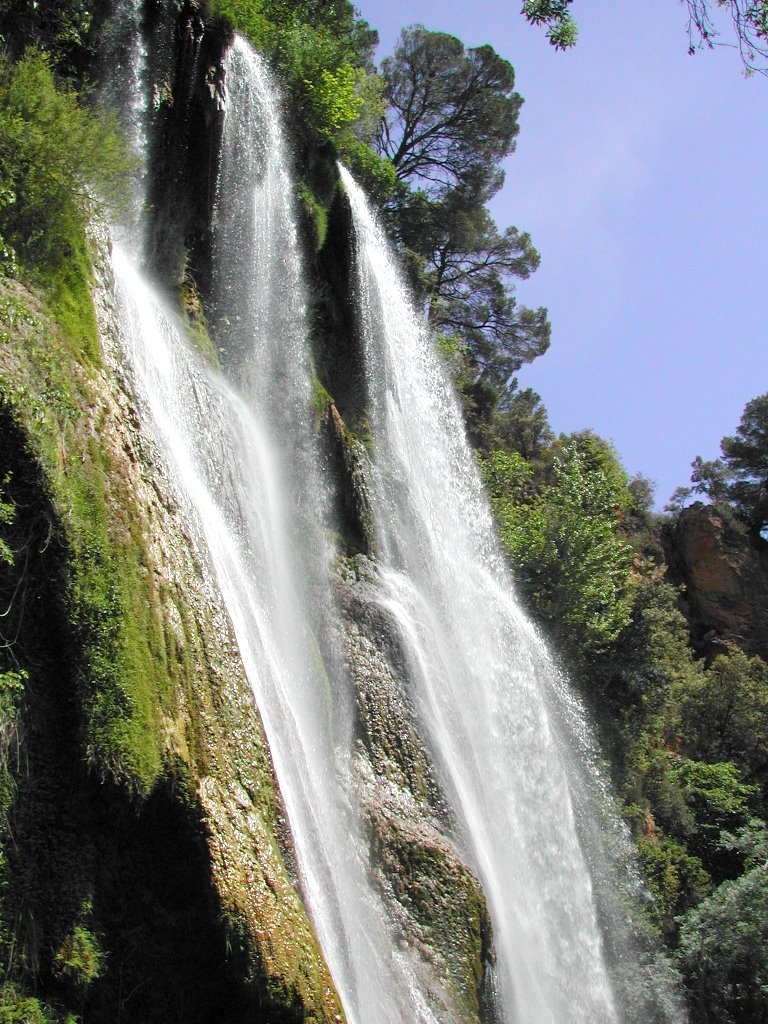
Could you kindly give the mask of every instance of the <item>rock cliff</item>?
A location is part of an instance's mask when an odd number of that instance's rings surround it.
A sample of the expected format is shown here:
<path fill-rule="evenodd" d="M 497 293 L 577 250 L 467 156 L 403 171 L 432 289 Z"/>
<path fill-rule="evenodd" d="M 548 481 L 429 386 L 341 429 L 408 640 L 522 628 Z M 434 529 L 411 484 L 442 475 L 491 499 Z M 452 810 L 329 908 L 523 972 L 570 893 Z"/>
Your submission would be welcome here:
<path fill-rule="evenodd" d="M 683 586 L 683 609 L 689 621 L 694 647 L 711 658 L 732 643 L 751 654 L 768 658 L 768 544 L 750 535 L 727 509 L 696 503 L 684 510 L 664 537 L 665 551 L 673 581 Z"/>

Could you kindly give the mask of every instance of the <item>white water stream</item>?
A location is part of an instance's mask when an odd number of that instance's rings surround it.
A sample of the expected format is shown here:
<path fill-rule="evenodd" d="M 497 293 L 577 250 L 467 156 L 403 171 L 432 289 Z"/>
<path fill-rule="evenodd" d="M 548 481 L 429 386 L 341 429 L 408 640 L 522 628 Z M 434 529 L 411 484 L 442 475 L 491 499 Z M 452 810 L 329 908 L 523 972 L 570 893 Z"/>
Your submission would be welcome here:
<path fill-rule="evenodd" d="M 311 627 L 313 600 L 332 606 L 327 565 L 333 553 L 324 531 L 325 497 L 313 447 L 305 299 L 287 167 L 275 96 L 262 61 L 238 38 L 225 59 L 227 95 L 222 166 L 215 213 L 217 306 L 228 376 L 214 372 L 190 348 L 174 319 L 117 246 L 113 256 L 126 358 L 133 371 L 144 414 L 161 447 L 193 529 L 208 552 L 236 634 L 243 662 L 264 722 L 295 845 L 303 892 L 350 1024 L 435 1023 L 404 955 L 394 948 L 383 907 L 367 880 L 367 850 L 348 773 L 352 743 L 350 693 L 339 673 L 327 677 Z"/>
<path fill-rule="evenodd" d="M 521 612 L 495 542 L 489 511 L 463 428 L 460 412 L 426 328 L 413 307 L 386 240 L 358 187 L 342 167 L 342 176 L 352 209 L 355 234 L 358 295 L 366 357 L 374 462 L 373 509 L 383 565 L 384 604 L 397 621 L 409 656 L 413 692 L 460 821 L 464 823 L 465 853 L 479 872 L 490 906 L 498 958 L 496 970 L 505 1020 L 535 1024 L 613 1024 L 618 1017 L 603 960 L 596 908 L 587 864 L 579 844 L 566 767 L 549 705 L 551 691 L 562 684 L 539 637 Z"/>

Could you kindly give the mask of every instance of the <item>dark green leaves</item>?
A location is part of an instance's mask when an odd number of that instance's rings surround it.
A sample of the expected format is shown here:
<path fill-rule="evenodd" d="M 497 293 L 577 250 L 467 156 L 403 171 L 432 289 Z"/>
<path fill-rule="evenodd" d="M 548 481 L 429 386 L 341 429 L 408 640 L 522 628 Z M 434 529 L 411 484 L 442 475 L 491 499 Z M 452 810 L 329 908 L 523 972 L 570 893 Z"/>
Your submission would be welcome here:
<path fill-rule="evenodd" d="M 522 99 L 514 90 L 514 72 L 510 64 L 498 56 L 489 45 L 468 50 L 457 38 L 416 25 L 403 30 L 394 54 L 382 62 L 381 71 L 386 81 L 387 114 L 382 126 L 380 150 L 392 160 L 400 179 L 416 182 L 431 195 L 442 195 L 449 189 L 464 182 L 477 167 L 493 166 L 512 151 L 518 128 L 517 118 Z"/>

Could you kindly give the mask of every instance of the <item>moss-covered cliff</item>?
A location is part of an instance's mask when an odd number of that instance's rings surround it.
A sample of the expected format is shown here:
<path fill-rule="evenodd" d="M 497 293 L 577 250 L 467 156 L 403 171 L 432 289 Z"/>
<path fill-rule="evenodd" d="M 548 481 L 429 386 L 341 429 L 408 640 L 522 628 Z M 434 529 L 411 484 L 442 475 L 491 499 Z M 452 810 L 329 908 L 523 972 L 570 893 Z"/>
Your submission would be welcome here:
<path fill-rule="evenodd" d="M 6 974 L 22 991 L 38 995 L 57 1016 L 73 1011 L 91 1020 L 284 1020 L 339 1020 L 341 1011 L 289 869 L 290 843 L 262 729 L 204 555 L 195 549 L 148 439 L 140 431 L 131 391 L 118 362 L 108 280 L 95 285 L 103 349 L 88 356 L 46 316 L 37 298 L 18 285 L 4 284 L 0 298 L 0 369 L 3 538 L 13 556 L 3 573 L 3 708 L 2 937 Z M 8 988 L 6 1006 L 21 1005 Z"/>

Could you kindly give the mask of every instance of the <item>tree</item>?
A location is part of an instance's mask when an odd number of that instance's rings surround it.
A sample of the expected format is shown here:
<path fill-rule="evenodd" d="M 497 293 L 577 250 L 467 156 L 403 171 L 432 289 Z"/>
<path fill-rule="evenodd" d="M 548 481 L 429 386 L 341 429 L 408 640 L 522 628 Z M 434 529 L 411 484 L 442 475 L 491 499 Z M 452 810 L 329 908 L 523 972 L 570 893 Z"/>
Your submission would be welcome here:
<path fill-rule="evenodd" d="M 729 469 L 720 459 L 710 460 L 704 460 L 698 454 L 691 463 L 691 480 L 693 493 L 703 494 L 714 502 L 725 500 L 728 493 Z"/>
<path fill-rule="evenodd" d="M 414 182 L 430 196 L 442 195 L 449 189 L 463 183 L 480 168 L 493 168 L 512 151 L 518 130 L 518 114 L 523 99 L 514 91 L 514 72 L 512 66 L 487 45 L 468 49 L 455 37 L 416 25 L 403 29 L 393 55 L 383 60 L 380 69 L 385 81 L 386 115 L 382 122 L 378 150 L 391 159 L 400 180 Z"/>
<path fill-rule="evenodd" d="M 736 41 L 744 67 L 750 73 L 768 74 L 768 3 L 764 0 L 716 0 L 716 6 L 725 9 L 730 16 Z M 713 21 L 711 0 L 686 0 L 689 16 L 689 54 L 703 47 L 710 48 L 720 44 L 718 40 L 719 33 Z"/>
<path fill-rule="evenodd" d="M 6 50 L 13 60 L 18 60 L 27 48 L 33 46 L 41 48 L 51 56 L 60 69 L 72 71 L 80 56 L 78 51 L 87 44 L 96 11 L 100 5 L 96 2 L 91 3 L 86 0 L 60 0 L 42 3 L 37 0 L 0 0 L 0 37 Z"/>
<path fill-rule="evenodd" d="M 763 1024 L 768 1017 L 768 869 L 764 863 L 753 868 L 736 880 L 723 883 L 684 919 L 676 959 L 685 981 L 696 1020 L 704 1024 Z"/>
<path fill-rule="evenodd" d="M 720 42 L 720 33 L 715 24 L 712 13 L 719 8 L 726 12 L 730 17 L 737 46 L 746 72 L 768 75 L 768 0 L 713 0 L 684 0 L 688 10 L 689 54 L 703 48 L 712 48 L 716 45 L 729 45 Z M 531 24 L 547 26 L 547 35 L 554 48 L 565 49 L 574 45 L 577 37 L 577 26 L 570 12 L 571 0 L 523 0 L 523 14 Z"/>
<path fill-rule="evenodd" d="M 755 530 L 761 531 L 768 523 L 768 393 L 747 402 L 735 435 L 724 437 L 721 442 L 721 449 L 725 463 L 734 481 L 728 486 L 728 497 L 747 518 Z"/>
<path fill-rule="evenodd" d="M 521 391 L 511 390 L 503 397 L 497 418 L 497 431 L 503 442 L 529 462 L 535 462 L 541 459 L 545 451 L 555 439 L 549 423 L 547 411 L 539 395 L 531 387 Z"/>
<path fill-rule="evenodd" d="M 11 191 L 16 200 L 0 207 L 0 235 L 13 246 L 28 267 L 41 263 L 44 269 L 58 268 L 67 263 L 81 236 L 88 217 L 106 203 L 113 210 L 125 202 L 132 160 L 111 118 L 99 116 L 80 104 L 74 89 L 56 82 L 49 57 L 37 51 L 30 51 L 15 65 L 0 56 L 0 186 Z"/>
<path fill-rule="evenodd" d="M 428 319 L 437 330 L 460 337 L 472 356 L 478 372 L 503 391 L 516 371 L 549 347 L 550 328 L 545 309 L 532 310 L 519 307 L 514 296 L 514 279 L 527 277 L 539 266 L 539 257 L 528 234 L 511 227 L 500 233 L 485 207 L 463 189 L 455 188 L 441 201 L 433 201 L 423 192 L 414 193 L 402 209 L 400 219 L 400 238 L 405 247 L 423 257 L 421 288 L 425 294 Z"/>
<path fill-rule="evenodd" d="M 759 657 L 749 657 L 741 651 L 735 649 L 716 658 L 706 672 L 680 686 L 676 696 L 679 732 L 694 755 L 710 761 L 733 761 L 743 769 L 745 780 L 761 782 L 764 791 L 763 798 L 768 801 L 768 665 Z"/>
<path fill-rule="evenodd" d="M 572 0 L 524 0 L 523 7 L 523 13 L 529 22 L 535 25 L 545 25 L 547 29 L 547 37 L 552 45 L 557 49 L 564 49 L 572 47 L 576 43 L 577 33 L 577 26 L 569 11 Z"/>
<path fill-rule="evenodd" d="M 390 228 L 404 254 L 410 255 L 413 282 L 432 326 L 442 335 L 457 338 L 473 365 L 473 372 L 463 374 L 465 405 L 475 417 L 467 424 L 473 437 L 486 437 L 499 400 L 516 370 L 548 349 L 550 330 L 546 310 L 519 307 L 514 296 L 514 280 L 530 276 L 540 261 L 528 235 L 512 227 L 500 232 L 485 206 L 504 182 L 499 162 L 514 149 L 521 98 L 514 90 L 514 70 L 488 46 L 467 49 L 455 38 L 417 25 L 404 29 L 394 53 L 381 64 L 387 110 L 378 139 L 378 152 L 391 161 L 400 185 L 388 207 Z"/>
<path fill-rule="evenodd" d="M 721 438 L 722 459 L 704 461 L 701 456 L 696 456 L 691 464 L 691 487 L 677 487 L 666 507 L 667 511 L 678 512 L 694 494 L 702 494 L 714 502 L 727 501 L 733 505 L 756 533 L 762 533 L 768 524 L 768 393 L 747 402 L 735 435 Z"/>
<path fill-rule="evenodd" d="M 601 653 L 615 641 L 629 621 L 631 606 L 629 584 L 633 550 L 619 532 L 617 514 L 629 499 L 626 482 L 622 488 L 620 467 L 606 470 L 594 452 L 584 451 L 578 440 L 564 440 L 552 466 L 552 483 L 531 500 L 521 502 L 506 492 L 491 494 L 500 537 L 517 571 L 517 576 L 532 605 L 556 637 L 567 642 L 573 655 L 584 658 Z"/>

